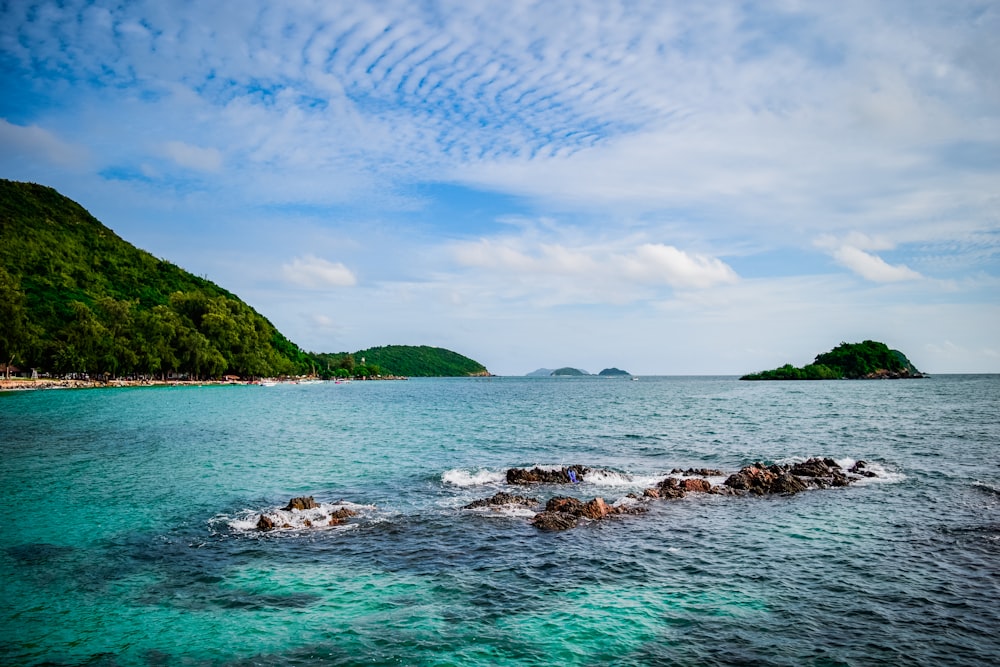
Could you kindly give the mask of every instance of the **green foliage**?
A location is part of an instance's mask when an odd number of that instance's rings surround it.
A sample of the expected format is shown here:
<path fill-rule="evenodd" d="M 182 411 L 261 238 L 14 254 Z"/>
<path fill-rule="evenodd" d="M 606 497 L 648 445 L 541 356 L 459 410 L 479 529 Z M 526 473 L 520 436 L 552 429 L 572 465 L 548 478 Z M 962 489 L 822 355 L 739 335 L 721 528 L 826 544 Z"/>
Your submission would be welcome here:
<path fill-rule="evenodd" d="M 309 358 L 259 314 L 229 292 L 125 242 L 76 203 L 43 186 L 0 179 L 0 354 L 40 370 L 98 376 L 187 374 L 197 378 L 217 377 L 224 373 L 251 376 L 303 373 L 309 368 Z"/>
<path fill-rule="evenodd" d="M 890 374 L 919 377 L 920 373 L 900 351 L 890 349 L 883 343 L 867 340 L 856 344 L 842 343 L 829 352 L 818 355 L 813 363 L 801 368 L 796 368 L 789 364 L 772 370 L 745 375 L 740 380 L 798 380 L 853 379 L 884 376 Z"/>
<path fill-rule="evenodd" d="M 334 373 L 342 369 L 351 376 L 363 376 L 394 375 L 412 377 L 463 377 L 489 374 L 487 369 L 477 362 L 447 349 L 425 346 L 390 345 L 370 348 L 353 353 L 340 353 L 336 354 L 322 353 L 310 355 L 321 375 Z M 360 366 L 364 358 L 364 367 Z"/>

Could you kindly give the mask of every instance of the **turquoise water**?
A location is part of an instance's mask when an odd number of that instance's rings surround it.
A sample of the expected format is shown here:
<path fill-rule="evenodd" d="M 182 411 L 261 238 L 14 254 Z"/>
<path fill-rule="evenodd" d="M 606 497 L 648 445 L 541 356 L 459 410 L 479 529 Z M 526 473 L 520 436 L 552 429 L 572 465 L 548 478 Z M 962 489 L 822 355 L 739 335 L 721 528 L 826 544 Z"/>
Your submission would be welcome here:
<path fill-rule="evenodd" d="M 0 494 L 5 515 L 0 523 L 0 660 L 3 664 L 118 665 L 337 665 L 988 664 L 1000 663 L 1000 376 L 940 376 L 928 380 L 884 382 L 742 383 L 732 378 L 555 379 L 504 378 L 309 385 L 118 389 L 0 394 Z M 698 494 L 653 504 L 645 515 L 617 517 L 560 533 L 538 532 L 525 514 L 465 511 L 461 506 L 505 489 L 503 472 L 510 467 L 581 464 L 603 470 L 569 491 L 584 499 L 602 495 L 610 503 L 661 480 L 672 468 L 709 467 L 731 472 L 753 461 L 788 462 L 813 456 L 868 461 L 881 476 L 851 486 L 783 497 L 739 498 Z M 258 532 L 255 519 L 304 494 L 360 512 L 344 526 Z M 530 489 L 541 500 L 568 492 L 564 486 Z"/>

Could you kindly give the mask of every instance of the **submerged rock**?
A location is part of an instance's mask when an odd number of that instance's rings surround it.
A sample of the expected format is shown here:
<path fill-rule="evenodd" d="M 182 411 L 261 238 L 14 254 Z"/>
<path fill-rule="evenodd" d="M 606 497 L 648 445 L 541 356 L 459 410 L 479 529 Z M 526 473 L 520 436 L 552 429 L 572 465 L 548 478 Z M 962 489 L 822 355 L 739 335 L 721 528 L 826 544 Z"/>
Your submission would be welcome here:
<path fill-rule="evenodd" d="M 699 469 L 691 468 L 685 470 L 678 468 L 671 470 L 671 474 L 680 474 L 684 476 L 698 476 L 702 477 L 721 476 L 724 474 L 721 470 L 716 469 L 698 468 Z"/>
<path fill-rule="evenodd" d="M 535 507 L 539 504 L 539 499 L 524 496 L 516 495 L 501 491 L 489 498 L 474 501 L 464 506 L 463 509 L 476 509 L 488 507 L 498 507 L 516 505 L 516 506 Z"/>
<path fill-rule="evenodd" d="M 357 515 L 357 512 L 345 507 L 343 507 L 331 513 L 329 521 L 327 525 L 332 526 L 343 524 L 346 520 L 346 519 Z"/>
<path fill-rule="evenodd" d="M 566 530 L 578 526 L 579 520 L 577 516 L 568 512 L 548 511 L 544 511 L 535 515 L 531 522 L 533 526 L 543 530 L 554 531 Z"/>

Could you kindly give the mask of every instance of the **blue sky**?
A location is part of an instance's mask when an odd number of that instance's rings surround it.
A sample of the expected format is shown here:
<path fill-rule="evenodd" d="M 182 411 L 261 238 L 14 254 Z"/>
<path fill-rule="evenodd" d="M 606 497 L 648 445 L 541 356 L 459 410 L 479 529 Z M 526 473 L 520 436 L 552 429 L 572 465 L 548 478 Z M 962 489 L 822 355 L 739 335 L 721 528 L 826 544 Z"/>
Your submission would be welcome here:
<path fill-rule="evenodd" d="M 75 199 L 125 239 L 237 293 L 308 351 L 344 351 L 391 343 L 443 346 L 475 358 L 497 374 L 522 374 L 540 367 L 623 368 L 639 374 L 730 374 L 804 362 L 844 341 L 883 340 L 929 372 L 1000 372 L 1000 2 L 760 2 L 222 2 L 9 2 L 0 5 L 0 177 L 44 183 Z"/>

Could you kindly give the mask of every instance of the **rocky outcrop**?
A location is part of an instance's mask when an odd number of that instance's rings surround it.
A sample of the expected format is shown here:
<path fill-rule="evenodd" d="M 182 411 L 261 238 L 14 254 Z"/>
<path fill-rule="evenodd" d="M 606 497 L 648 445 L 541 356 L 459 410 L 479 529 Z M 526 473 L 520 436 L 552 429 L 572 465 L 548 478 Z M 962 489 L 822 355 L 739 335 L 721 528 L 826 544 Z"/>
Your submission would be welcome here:
<path fill-rule="evenodd" d="M 596 521 L 620 514 L 634 514 L 645 512 L 646 508 L 641 506 L 617 505 L 609 505 L 602 497 L 597 497 L 585 502 L 573 497 L 554 497 L 548 501 L 544 511 L 536 514 L 531 523 L 536 527 L 545 530 L 554 531 L 565 530 L 579 525 L 581 519 Z"/>
<path fill-rule="evenodd" d="M 572 476 L 575 476 L 577 482 L 582 481 L 589 470 L 586 466 L 575 465 L 557 469 L 543 469 L 536 467 L 532 469 L 512 468 L 506 471 L 506 480 L 508 484 L 526 485 L 531 484 L 566 484 L 573 483 Z"/>
<path fill-rule="evenodd" d="M 776 493 L 787 494 L 797 493 L 810 488 L 818 488 L 843 487 L 863 477 L 872 477 L 877 475 L 866 469 L 865 461 L 858 461 L 850 470 L 846 471 L 831 458 L 811 458 L 804 462 L 791 465 L 774 465 L 766 466 L 759 462 L 744 468 L 727 478 L 724 485 L 732 489 L 757 495 Z"/>
<path fill-rule="evenodd" d="M 319 507 L 312 496 L 307 497 L 300 497 L 292 498 L 289 502 L 283 509 L 285 511 L 314 509 Z"/>
<path fill-rule="evenodd" d="M 731 475 L 725 480 L 724 485 L 733 489 L 757 495 L 776 493 L 796 493 L 807 488 L 803 482 L 788 472 L 788 469 L 777 465 L 765 466 L 760 463 L 755 463 L 742 469 L 738 472 Z"/>

